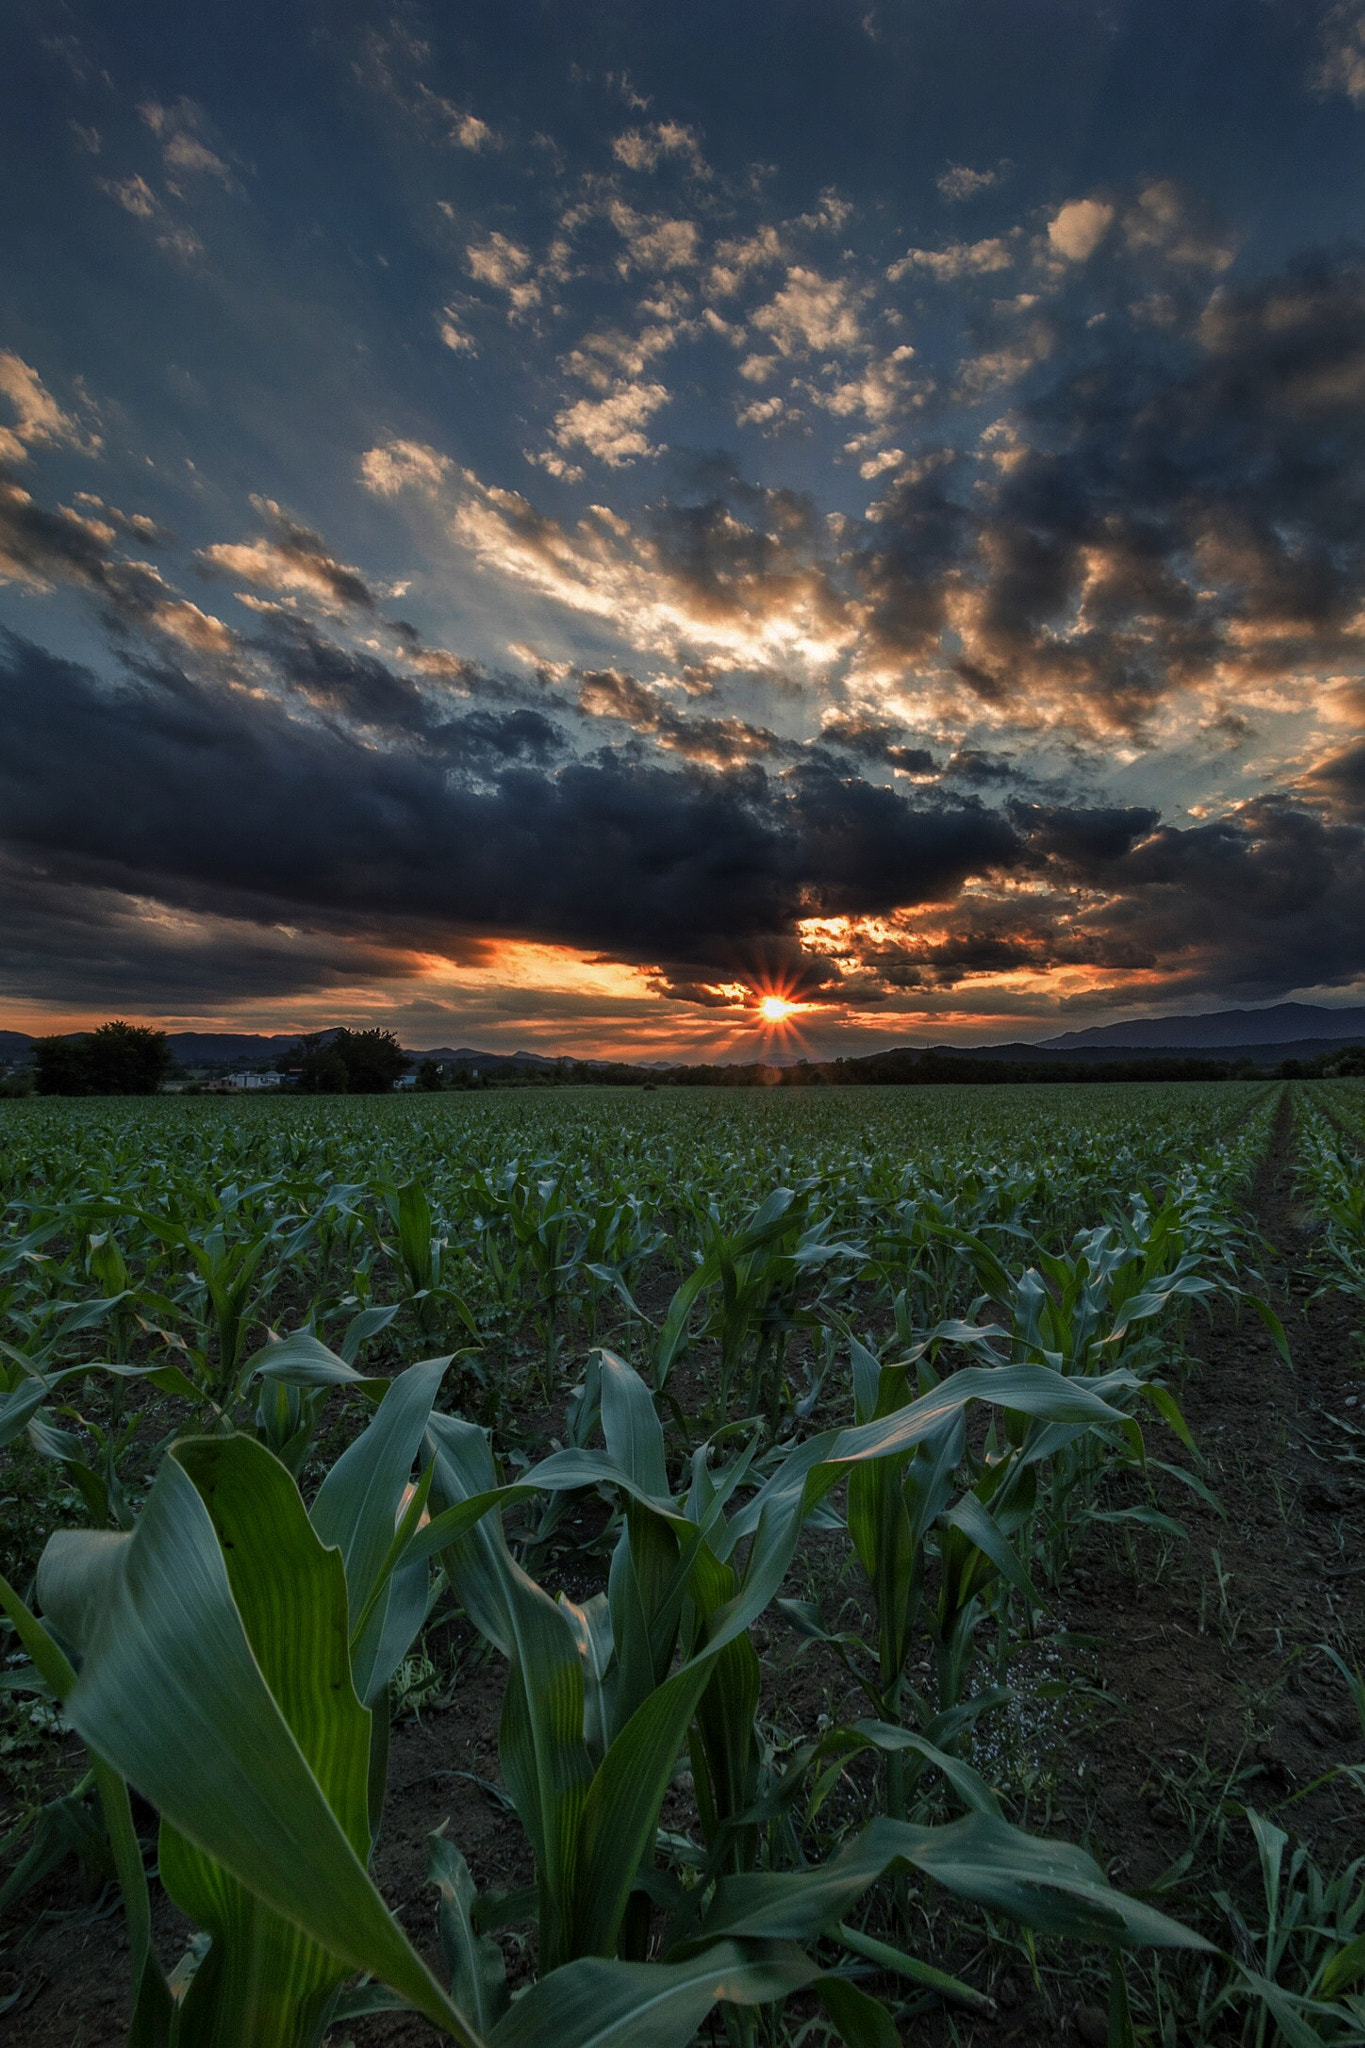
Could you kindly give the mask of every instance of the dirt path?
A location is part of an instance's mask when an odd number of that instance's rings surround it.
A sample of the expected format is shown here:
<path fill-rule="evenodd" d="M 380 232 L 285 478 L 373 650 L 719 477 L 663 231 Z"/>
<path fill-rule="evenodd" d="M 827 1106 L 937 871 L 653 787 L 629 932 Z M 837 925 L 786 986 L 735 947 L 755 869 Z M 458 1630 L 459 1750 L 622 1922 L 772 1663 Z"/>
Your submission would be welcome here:
<path fill-rule="evenodd" d="M 1179 1398 L 1203 1460 L 1202 1476 L 1225 1508 L 1225 1519 L 1174 1483 L 1161 1486 L 1162 1505 L 1185 1524 L 1189 1545 L 1163 1544 L 1145 1532 L 1127 1556 L 1118 1542 L 1092 1541 L 1071 1580 L 1061 1617 L 1072 1632 L 1090 1634 L 1103 1646 L 1085 1669 L 1115 1705 L 1099 1702 L 1071 1728 L 1068 1774 L 1056 1785 L 1051 1824 L 1076 1839 L 1084 1833 L 1117 1882 L 1135 1890 L 1152 1884 L 1188 1851 L 1194 1856 L 1187 1877 L 1169 1893 L 1168 1909 L 1227 1944 L 1227 1923 L 1209 1903 L 1211 1891 L 1253 1883 L 1256 1863 L 1252 1833 L 1230 1801 L 1277 1818 L 1329 1868 L 1360 1853 L 1365 1840 L 1359 1795 L 1333 1786 L 1295 1799 L 1334 1766 L 1365 1759 L 1361 1728 L 1346 1686 L 1319 1646 L 1328 1642 L 1350 1661 L 1365 1658 L 1365 1396 L 1359 1305 L 1341 1297 L 1309 1298 L 1307 1219 L 1294 1200 L 1292 1105 L 1287 1092 L 1252 1204 L 1271 1247 L 1264 1270 L 1268 1297 L 1283 1318 L 1295 1369 L 1289 1372 L 1258 1318 L 1224 1310 L 1189 1331 L 1194 1363 Z M 1094 2015 L 1083 2010 L 1078 2039 L 1093 2031 Z M 1025 2040 L 1031 2035 L 998 2031 L 980 2038 Z"/>

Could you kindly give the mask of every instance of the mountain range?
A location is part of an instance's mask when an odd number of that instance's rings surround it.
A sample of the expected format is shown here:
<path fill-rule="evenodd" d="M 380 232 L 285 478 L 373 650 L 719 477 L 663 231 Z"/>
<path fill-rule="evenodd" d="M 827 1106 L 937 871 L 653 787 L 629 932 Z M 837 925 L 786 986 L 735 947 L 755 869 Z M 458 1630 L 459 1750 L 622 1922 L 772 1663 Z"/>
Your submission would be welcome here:
<path fill-rule="evenodd" d="M 1365 1036 L 1365 1007 L 1337 1008 L 1288 1001 L 1263 1010 L 1234 1009 L 1191 1016 L 1148 1018 L 1065 1033 L 1039 1042 L 1046 1049 L 1064 1052 L 1097 1047 L 1207 1049 L 1241 1048 L 1304 1041 L 1348 1043 Z"/>

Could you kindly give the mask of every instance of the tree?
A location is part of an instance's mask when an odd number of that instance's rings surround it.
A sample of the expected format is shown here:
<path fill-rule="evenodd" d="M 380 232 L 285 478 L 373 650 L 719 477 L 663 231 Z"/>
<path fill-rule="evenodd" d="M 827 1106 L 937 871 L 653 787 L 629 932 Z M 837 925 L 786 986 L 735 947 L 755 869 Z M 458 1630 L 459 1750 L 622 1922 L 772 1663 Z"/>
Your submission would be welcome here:
<path fill-rule="evenodd" d="M 84 1040 L 93 1089 L 96 1094 L 145 1095 L 156 1093 L 172 1071 L 173 1061 L 165 1032 L 116 1020 L 100 1026 Z"/>
<path fill-rule="evenodd" d="M 389 1092 L 401 1076 L 408 1071 L 409 1061 L 396 1036 L 390 1031 L 375 1029 L 357 1032 L 342 1028 L 335 1034 L 331 1048 L 344 1065 L 348 1076 L 348 1093 Z"/>
<path fill-rule="evenodd" d="M 173 1062 L 165 1032 L 115 1019 L 86 1034 L 38 1039 L 33 1046 L 36 1092 L 46 1095 L 147 1095 L 156 1093 L 171 1071 Z"/>
<path fill-rule="evenodd" d="M 325 1042 L 323 1034 L 315 1033 L 304 1036 L 292 1058 L 298 1058 L 300 1063 L 298 1085 L 301 1092 L 312 1094 L 339 1094 L 347 1092 L 349 1085 L 349 1071 L 331 1043 Z"/>
<path fill-rule="evenodd" d="M 77 1096 L 92 1093 L 92 1082 L 85 1037 L 81 1036 L 53 1036 L 35 1039 L 32 1047 L 35 1087 L 38 1094 L 46 1096 Z"/>
<path fill-rule="evenodd" d="M 415 1089 L 424 1092 L 440 1092 L 444 1086 L 443 1070 L 435 1060 L 427 1058 L 419 1063 L 415 1079 Z"/>
<path fill-rule="evenodd" d="M 389 1092 L 410 1063 L 393 1032 L 381 1030 L 354 1031 L 343 1027 L 326 1034 L 305 1034 L 286 1063 L 300 1066 L 298 1086 L 305 1093 L 360 1093 Z"/>

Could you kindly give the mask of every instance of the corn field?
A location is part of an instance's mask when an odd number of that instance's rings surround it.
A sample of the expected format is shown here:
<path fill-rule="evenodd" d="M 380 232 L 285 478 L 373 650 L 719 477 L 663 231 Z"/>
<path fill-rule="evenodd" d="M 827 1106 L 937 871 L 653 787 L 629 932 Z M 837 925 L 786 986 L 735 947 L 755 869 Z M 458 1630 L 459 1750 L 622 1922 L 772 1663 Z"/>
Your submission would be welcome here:
<path fill-rule="evenodd" d="M 464 2048 L 680 2048 L 701 2029 L 740 2045 L 988 2040 L 1002 1953 L 1088 1985 L 1110 2043 L 1365 2041 L 1365 1892 L 1361 1867 L 1310 1868 L 1276 1819 L 1245 1806 L 1267 1926 L 1207 1906 L 1210 1883 L 1130 1886 L 1094 1846 L 1020 1808 L 996 1767 L 1011 1728 L 1054 1729 L 1042 1655 L 1072 1575 L 1088 1555 L 1181 1544 L 1180 1502 L 1214 1499 L 1184 1407 L 1191 1341 L 1216 1318 L 1253 1332 L 1293 1371 L 1250 1195 L 1280 1119 L 1294 1115 L 1296 1197 L 1312 1231 L 1314 1288 L 1365 1303 L 1365 1085 L 1248 1083 L 701 1094 L 602 1090 L 425 1099 L 0 1104 L 0 1489 L 5 1499 L 3 1702 L 18 1741 L 83 1747 L 60 1786 L 14 1798 L 0 1889 L 22 2002 L 26 1914 L 67 1868 L 123 1919 L 130 2007 L 109 2038 L 137 2048 L 298 2048 L 362 2038 L 404 2010 Z M 443 1711 L 476 1679 L 500 1689 L 497 1796 L 525 1851 L 526 1884 L 487 1887 L 432 1804 L 426 1925 L 404 1924 L 375 1882 L 395 1721 L 452 1629 L 464 1647 Z M 775 1735 L 773 1684 L 822 1671 L 845 1709 Z M 1365 1715 L 1365 1682 L 1339 1647 L 1340 1684 Z M 163 1900 L 192 1932 L 167 1955 Z M 1365 1769 L 1341 1759 L 1344 1792 L 1365 1793 Z"/>

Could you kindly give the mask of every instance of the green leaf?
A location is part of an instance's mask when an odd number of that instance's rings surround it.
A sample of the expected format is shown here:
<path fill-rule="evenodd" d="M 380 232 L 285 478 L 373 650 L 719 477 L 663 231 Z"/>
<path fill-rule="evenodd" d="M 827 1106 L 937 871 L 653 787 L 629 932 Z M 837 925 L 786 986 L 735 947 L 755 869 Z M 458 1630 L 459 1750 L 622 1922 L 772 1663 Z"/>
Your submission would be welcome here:
<path fill-rule="evenodd" d="M 464 1858 L 440 1830 L 428 1836 L 428 1879 L 439 1888 L 438 1922 L 444 1954 L 451 1977 L 451 1994 L 462 2010 L 468 2013 L 481 2034 L 488 2035 L 509 2004 L 502 1952 L 490 1935 L 476 1932 L 472 1917 L 478 1896 Z"/>
<path fill-rule="evenodd" d="M 599 1351 L 602 1424 L 609 1455 L 624 1469 L 643 1494 L 667 1502 L 669 1495 L 662 1429 L 650 1390 L 630 1366 L 612 1352 L 603 1349 Z"/>
<path fill-rule="evenodd" d="M 354 1386 L 375 1399 L 388 1392 L 390 1382 L 365 1378 L 350 1363 L 334 1352 L 310 1331 L 299 1331 L 269 1344 L 252 1356 L 243 1369 L 243 1380 L 254 1374 L 289 1385 L 308 1388 L 344 1385 Z"/>
<path fill-rule="evenodd" d="M 50 1389 L 42 1380 L 30 1380 L 0 1399 L 0 1449 L 7 1445 L 23 1432 L 41 1405 L 49 1397 Z"/>
<path fill-rule="evenodd" d="M 45 1610 L 83 1659 L 65 1711 L 82 1738 L 157 1806 L 171 1831 L 263 1907 L 330 1957 L 333 1986 L 354 1969 L 377 1975 L 468 2048 L 477 2048 L 478 2036 L 432 1978 L 375 1889 L 356 1850 L 368 1841 L 366 1798 L 368 1715 L 353 1694 L 347 1662 L 347 1606 L 340 1558 L 317 1542 L 290 1478 L 263 1447 L 242 1436 L 182 1441 L 167 1454 L 133 1535 L 58 1532 L 40 1562 L 39 1590 Z M 181 1857 L 175 1869 L 207 1895 L 206 1870 Z M 313 1765 L 337 1788 L 344 1812 L 333 1812 Z M 234 1543 L 234 1587 L 214 1519 Z M 303 1983 L 305 1949 L 295 1948 L 288 1961 Z M 249 1639 L 234 1591 L 240 1590 L 255 1635 Z M 214 1504 L 213 1515 L 186 1466 L 193 1466 Z M 228 1971 L 222 1989 L 242 1985 L 242 1975 Z M 264 1995 L 258 1976 L 242 1994 Z M 236 2037 L 288 2041 L 293 2034 Z M 231 1909 L 224 1889 L 214 1912 Z"/>
<path fill-rule="evenodd" d="M 1210 1949 L 1212 1945 L 1143 1903 L 1111 1888 L 1093 1859 L 1071 1845 L 1037 1840 L 990 1814 L 974 1812 L 957 1821 L 934 1828 L 880 1818 L 816 1871 L 763 1873 L 720 1880 L 703 1928 L 703 1936 L 808 1941 L 841 1919 L 871 1883 L 889 1871 L 913 1867 L 955 1893 L 1047 1933 L 1105 1942 Z"/>
<path fill-rule="evenodd" d="M 996 2010 L 994 2000 L 949 1973 L 859 1930 L 841 1923 L 836 1932 L 843 1945 L 888 1973 L 894 1973 L 937 1993 L 945 1999 L 984 2013 L 992 2013 Z"/>
<path fill-rule="evenodd" d="M 324 1543 L 336 1544 L 342 1552 L 353 1630 L 365 1619 L 352 1653 L 356 1690 L 368 1704 L 374 1701 L 412 1639 L 399 1643 L 394 1657 L 394 1639 L 386 1634 L 389 1576 L 397 1563 L 394 1541 L 400 1506 L 449 1357 L 414 1364 L 395 1380 L 368 1425 L 330 1469 L 310 1509 L 313 1528 Z"/>
<path fill-rule="evenodd" d="M 508 1548 L 498 1515 L 486 1516 L 442 1553 L 449 1581 L 476 1625 L 508 1659 L 511 1666 L 499 1741 L 504 1778 L 532 1846 L 541 1883 L 541 1953 L 553 1963 L 571 1953 L 580 1823 L 593 1768 L 584 1737 L 584 1683 L 576 1635 L 569 1618 L 515 1562 Z M 482 1432 L 456 1418 L 437 1413 L 427 1427 L 436 1469 L 431 1498 L 440 1506 L 471 1505 L 497 1484 L 492 1458 Z"/>
<path fill-rule="evenodd" d="M 634 1963 L 585 1957 L 550 1973 L 517 2000 L 492 2034 L 489 2048 L 582 2048 L 684 2048 L 719 2002 L 752 2005 L 774 2002 L 818 1980 L 821 1971 L 797 1950 L 755 1956 L 733 1943 L 719 1943 L 694 1960 L 678 1964 Z"/>
<path fill-rule="evenodd" d="M 846 1978 L 830 1974 L 823 1977 L 817 1985 L 817 1994 L 846 2048 L 901 2048 L 899 2033 L 889 2014 L 880 2002 Z"/>

